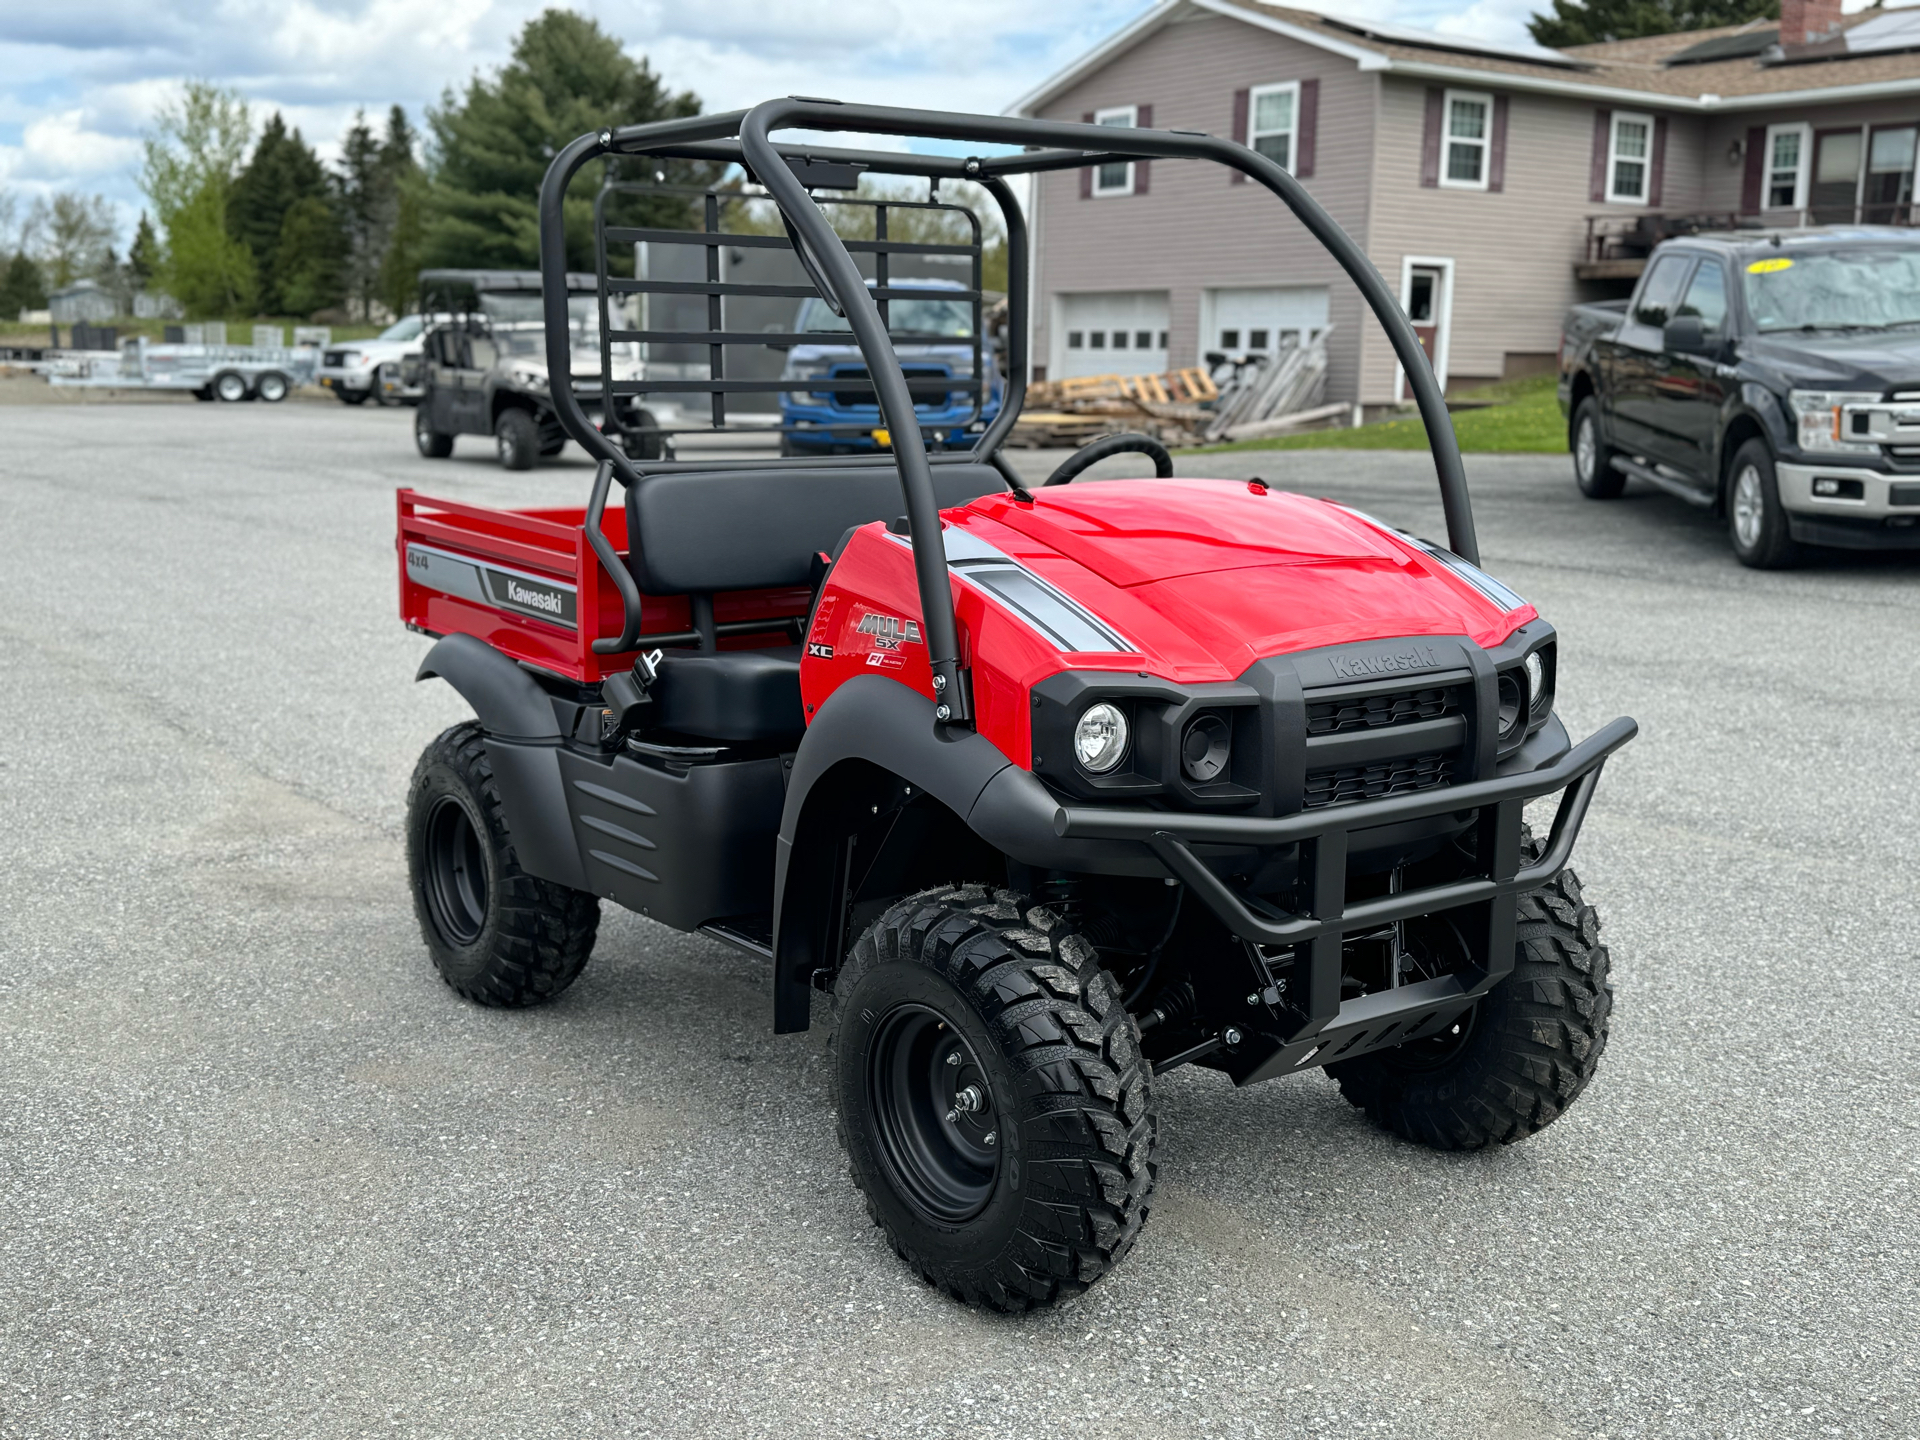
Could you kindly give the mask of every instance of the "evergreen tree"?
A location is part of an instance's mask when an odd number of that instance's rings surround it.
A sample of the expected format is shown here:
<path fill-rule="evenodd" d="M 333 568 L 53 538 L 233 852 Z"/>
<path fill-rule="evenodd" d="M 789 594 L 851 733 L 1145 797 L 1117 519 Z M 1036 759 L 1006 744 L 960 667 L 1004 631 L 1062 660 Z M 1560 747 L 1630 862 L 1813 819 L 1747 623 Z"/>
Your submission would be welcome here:
<path fill-rule="evenodd" d="M 259 279 L 258 303 L 265 314 L 303 314 L 339 299 L 337 293 L 315 306 L 294 306 L 286 292 L 293 276 L 280 262 L 290 211 L 309 200 L 330 206 L 332 199 L 327 171 L 297 130 L 289 130 L 278 112 L 266 123 L 249 162 L 235 179 L 226 205 L 229 232 L 250 251 Z M 310 209 L 297 229 L 302 247 L 315 242 L 317 221 Z M 297 248 L 288 263 L 302 269 L 312 284 L 311 256 Z"/>
<path fill-rule="evenodd" d="M 1779 0 L 1552 0 L 1552 12 L 1532 15 L 1527 25 L 1536 43 L 1556 48 L 1742 24 L 1755 19 L 1776 19 L 1779 15 Z"/>
<path fill-rule="evenodd" d="M 537 194 L 552 155 L 582 134 L 602 128 L 697 114 L 699 101 L 689 92 L 671 93 L 645 62 L 631 57 L 593 21 L 568 11 L 551 9 L 525 24 L 506 67 L 490 80 L 475 76 L 458 102 L 450 91 L 428 116 L 435 142 L 424 257 L 430 265 L 530 268 L 538 263 Z M 579 176 L 564 206 L 570 268 L 592 269 L 592 197 L 601 177 L 592 169 Z M 657 197 L 625 206 L 622 223 L 684 224 L 685 203 Z M 674 179 L 705 178 L 706 169 L 674 161 L 666 167 Z"/>
<path fill-rule="evenodd" d="M 46 309 L 48 302 L 44 278 L 37 263 L 23 250 L 18 250 L 0 273 L 0 323 L 17 323 L 21 311 Z"/>
<path fill-rule="evenodd" d="M 128 256 L 128 267 L 137 284 L 144 287 L 158 272 L 163 260 L 159 242 L 146 212 L 143 209 Z"/>
<path fill-rule="evenodd" d="M 237 94 L 203 81 L 188 81 L 177 101 L 163 107 L 145 138 L 141 185 L 152 201 L 165 241 L 160 280 L 191 314 L 221 317 L 245 312 L 251 308 L 257 282 L 252 252 L 227 231 L 228 197 L 245 158 L 251 126 L 247 105 Z"/>
<path fill-rule="evenodd" d="M 386 134 L 382 142 L 380 164 L 388 185 L 392 208 L 390 228 L 386 237 L 377 280 L 377 297 L 395 317 L 407 312 L 417 296 L 417 278 L 422 262 L 425 237 L 426 181 L 416 157 L 416 136 L 402 106 L 394 105 L 390 110 Z"/>
<path fill-rule="evenodd" d="M 325 195 L 306 195 L 287 208 L 272 265 L 281 306 L 272 313 L 305 316 L 338 304 L 345 292 L 346 239 L 335 207 Z"/>
<path fill-rule="evenodd" d="M 346 290 L 359 316 L 366 318 L 378 284 L 380 263 L 392 221 L 391 185 L 382 165 L 382 148 L 365 121 L 364 112 L 356 112 L 355 120 L 343 139 L 337 177 L 345 239 L 344 274 Z"/>

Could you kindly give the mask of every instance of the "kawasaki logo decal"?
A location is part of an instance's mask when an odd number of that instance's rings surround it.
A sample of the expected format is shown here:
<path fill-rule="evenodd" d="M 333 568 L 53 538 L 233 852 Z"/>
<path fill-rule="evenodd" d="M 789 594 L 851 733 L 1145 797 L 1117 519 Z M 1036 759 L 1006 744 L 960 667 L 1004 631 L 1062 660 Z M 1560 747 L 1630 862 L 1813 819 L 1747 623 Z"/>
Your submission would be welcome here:
<path fill-rule="evenodd" d="M 1433 649 L 1423 646 L 1416 646 L 1407 651 L 1356 655 L 1338 654 L 1330 657 L 1329 661 L 1336 676 L 1344 678 L 1362 678 L 1436 667 L 1439 662 Z"/>
<path fill-rule="evenodd" d="M 571 630 L 576 628 L 576 592 L 571 585 L 506 569 L 430 547 L 409 543 L 406 549 L 407 578 L 413 583 L 502 611 L 536 618 Z"/>

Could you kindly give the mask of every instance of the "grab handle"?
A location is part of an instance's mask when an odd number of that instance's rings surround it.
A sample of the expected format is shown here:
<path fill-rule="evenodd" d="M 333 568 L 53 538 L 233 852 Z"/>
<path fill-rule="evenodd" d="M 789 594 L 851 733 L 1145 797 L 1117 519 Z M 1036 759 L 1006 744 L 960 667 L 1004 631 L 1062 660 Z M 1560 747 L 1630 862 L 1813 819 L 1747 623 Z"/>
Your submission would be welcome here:
<path fill-rule="evenodd" d="M 613 579 L 622 601 L 623 625 L 619 637 L 594 639 L 591 649 L 598 654 L 619 654 L 636 648 L 642 620 L 642 604 L 638 589 L 626 565 L 602 531 L 602 519 L 613 472 L 612 462 L 603 458 L 597 469 L 583 526 L 588 542 L 603 566 Z"/>

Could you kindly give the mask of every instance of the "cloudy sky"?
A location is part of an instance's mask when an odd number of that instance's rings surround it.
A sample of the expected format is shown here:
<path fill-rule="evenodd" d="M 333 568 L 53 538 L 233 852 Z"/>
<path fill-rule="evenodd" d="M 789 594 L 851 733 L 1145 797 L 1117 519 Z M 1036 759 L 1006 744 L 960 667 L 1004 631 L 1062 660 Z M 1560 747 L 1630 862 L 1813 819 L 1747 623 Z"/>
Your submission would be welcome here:
<path fill-rule="evenodd" d="M 24 201 L 63 187 L 108 195 L 129 225 L 142 203 L 136 179 L 141 129 L 184 77 L 205 77 L 236 88 L 251 100 L 257 119 L 277 108 L 328 156 L 358 106 L 376 113 L 401 102 L 416 122 L 444 90 L 503 62 L 519 27 L 543 7 L 542 0 L 44 0 L 0 0 L 0 187 Z M 1149 8 L 1148 0 L 1083 0 L 1064 6 L 1026 0 L 578 0 L 574 7 L 592 15 L 677 88 L 693 88 L 709 109 L 728 109 L 788 92 L 996 113 L 1091 44 Z M 1523 20 L 1544 0 L 1339 0 L 1325 8 L 1493 39 L 1524 39 Z"/>

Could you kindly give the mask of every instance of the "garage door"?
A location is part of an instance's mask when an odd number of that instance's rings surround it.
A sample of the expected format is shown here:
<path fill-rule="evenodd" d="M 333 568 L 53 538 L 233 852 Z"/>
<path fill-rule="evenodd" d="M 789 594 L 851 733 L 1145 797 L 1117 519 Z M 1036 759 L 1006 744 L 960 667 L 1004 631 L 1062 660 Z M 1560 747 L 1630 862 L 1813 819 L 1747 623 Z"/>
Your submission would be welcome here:
<path fill-rule="evenodd" d="M 1325 286 L 1303 287 L 1220 287 L 1203 292 L 1201 336 L 1203 353 L 1236 358 L 1256 354 L 1273 354 L 1285 342 L 1303 343 L 1327 328 L 1328 294 Z"/>
<path fill-rule="evenodd" d="M 1124 374 L 1162 373 L 1167 370 L 1168 296 L 1164 291 L 1058 295 L 1054 312 L 1057 320 L 1049 375 L 1059 378 L 1113 373 Z"/>

